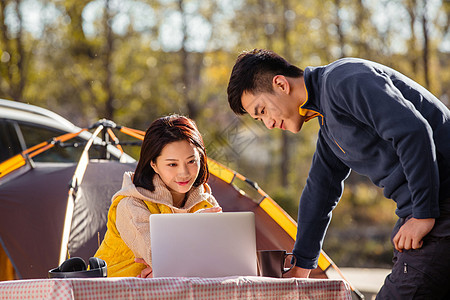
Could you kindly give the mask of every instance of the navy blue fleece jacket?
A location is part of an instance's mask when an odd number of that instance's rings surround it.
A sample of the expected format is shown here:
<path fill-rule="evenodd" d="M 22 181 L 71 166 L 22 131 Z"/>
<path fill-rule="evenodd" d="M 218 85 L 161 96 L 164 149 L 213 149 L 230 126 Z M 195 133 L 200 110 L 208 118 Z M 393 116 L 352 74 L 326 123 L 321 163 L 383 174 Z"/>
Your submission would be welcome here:
<path fill-rule="evenodd" d="M 331 219 L 331 213 L 341 197 L 343 189 L 343 182 L 351 170 L 370 178 L 374 184 L 383 188 L 385 197 L 392 199 L 397 203 L 396 214 L 400 217 L 411 215 L 416 218 L 435 218 L 439 216 L 439 201 L 450 197 L 450 111 L 442 102 L 421 86 L 397 71 L 382 65 L 361 59 L 345 58 L 323 67 L 309 67 L 305 69 L 304 77 L 308 98 L 302 107 L 320 113 L 319 120 L 320 128 L 317 145 L 309 175 L 299 203 L 298 230 L 294 251 L 298 267 L 315 269 L 326 230 Z"/>

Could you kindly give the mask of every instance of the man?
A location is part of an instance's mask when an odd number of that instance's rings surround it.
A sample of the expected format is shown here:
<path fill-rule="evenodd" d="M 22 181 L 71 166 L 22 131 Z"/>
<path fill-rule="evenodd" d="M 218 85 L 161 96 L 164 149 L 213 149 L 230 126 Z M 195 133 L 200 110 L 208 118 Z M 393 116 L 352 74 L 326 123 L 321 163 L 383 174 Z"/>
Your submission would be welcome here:
<path fill-rule="evenodd" d="M 427 90 L 401 73 L 380 64 L 360 59 L 346 58 L 322 67 L 308 67 L 303 71 L 270 50 L 255 50 L 240 54 L 232 71 L 227 91 L 230 107 L 237 114 L 248 114 L 255 119 L 263 122 L 268 129 L 278 128 L 296 133 L 300 131 L 304 123 L 318 116 L 320 127 L 316 149 L 308 178 L 299 203 L 297 238 L 293 252 L 297 259 L 296 266 L 290 274 L 296 277 L 308 277 L 311 269 L 316 267 L 325 233 L 331 219 L 331 212 L 338 202 L 343 190 L 343 182 L 352 170 L 369 177 L 374 184 L 383 188 L 385 196 L 394 200 L 397 205 L 396 214 L 400 218 L 393 230 L 394 266 L 378 295 L 378 299 L 450 299 L 450 110 Z"/>

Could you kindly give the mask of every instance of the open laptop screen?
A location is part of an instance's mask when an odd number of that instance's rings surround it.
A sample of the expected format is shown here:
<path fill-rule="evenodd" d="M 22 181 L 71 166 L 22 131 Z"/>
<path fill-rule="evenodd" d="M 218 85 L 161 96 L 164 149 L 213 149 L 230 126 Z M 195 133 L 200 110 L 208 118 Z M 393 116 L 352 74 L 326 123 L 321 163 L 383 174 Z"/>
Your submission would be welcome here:
<path fill-rule="evenodd" d="M 150 216 L 150 229 L 152 254 L 153 277 L 215 277 L 238 276 L 257 276 L 257 271 L 255 219 L 253 212 L 226 212 L 224 213 L 197 213 L 175 214 L 154 214 Z"/>

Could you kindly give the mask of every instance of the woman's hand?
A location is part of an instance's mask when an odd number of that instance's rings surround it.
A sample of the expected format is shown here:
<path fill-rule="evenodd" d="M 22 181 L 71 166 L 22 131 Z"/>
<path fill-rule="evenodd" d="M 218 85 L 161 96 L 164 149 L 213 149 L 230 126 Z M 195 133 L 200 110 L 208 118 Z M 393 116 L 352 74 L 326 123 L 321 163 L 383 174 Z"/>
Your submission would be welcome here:
<path fill-rule="evenodd" d="M 220 207 L 213 207 L 209 208 L 201 209 L 195 212 L 196 213 L 218 213 L 222 212 L 222 208 Z"/>
<path fill-rule="evenodd" d="M 139 278 L 153 278 L 152 269 L 148 264 L 149 263 L 146 263 L 144 259 L 140 258 L 136 258 L 135 261 L 137 263 L 141 263 L 146 265 L 147 267 L 141 271 L 142 272 L 138 275 L 136 276 Z"/>

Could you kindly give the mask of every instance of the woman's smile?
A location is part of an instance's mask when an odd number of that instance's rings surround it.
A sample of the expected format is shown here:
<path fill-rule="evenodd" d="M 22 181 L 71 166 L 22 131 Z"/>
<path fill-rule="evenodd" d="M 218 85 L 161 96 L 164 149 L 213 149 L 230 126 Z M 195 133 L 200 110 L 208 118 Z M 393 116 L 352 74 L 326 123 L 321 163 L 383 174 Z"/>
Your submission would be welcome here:
<path fill-rule="evenodd" d="M 188 181 L 176 181 L 177 184 L 181 186 L 185 186 L 185 185 L 189 184 L 190 180 L 186 180 Z"/>

